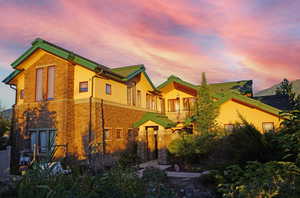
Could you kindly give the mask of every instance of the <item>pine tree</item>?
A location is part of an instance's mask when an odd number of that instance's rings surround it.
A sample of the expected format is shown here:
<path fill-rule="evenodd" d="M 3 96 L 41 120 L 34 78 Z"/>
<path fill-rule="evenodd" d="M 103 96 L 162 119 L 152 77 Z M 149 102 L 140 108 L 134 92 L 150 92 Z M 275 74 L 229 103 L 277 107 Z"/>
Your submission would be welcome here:
<path fill-rule="evenodd" d="M 280 86 L 276 88 L 276 95 L 279 95 L 284 96 L 288 98 L 289 107 L 290 109 L 294 109 L 295 107 L 299 105 L 299 97 L 296 97 L 296 95 L 294 91 L 293 90 L 293 84 L 288 81 L 289 80 L 285 78 L 280 84 Z"/>
<path fill-rule="evenodd" d="M 207 83 L 206 77 L 204 71 L 202 74 L 202 79 L 201 86 L 199 86 L 197 93 L 197 97 L 195 107 L 195 122 L 197 131 L 203 134 L 207 134 L 211 132 L 217 125 L 216 118 L 218 115 L 218 107 L 216 103 L 217 102 L 214 102 L 212 97 L 211 94 L 209 86 Z"/>

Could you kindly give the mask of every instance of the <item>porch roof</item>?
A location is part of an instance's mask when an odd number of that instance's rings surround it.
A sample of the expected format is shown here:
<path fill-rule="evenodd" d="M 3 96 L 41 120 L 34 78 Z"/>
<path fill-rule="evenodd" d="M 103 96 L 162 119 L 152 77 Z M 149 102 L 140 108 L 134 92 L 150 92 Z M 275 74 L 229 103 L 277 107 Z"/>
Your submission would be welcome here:
<path fill-rule="evenodd" d="M 176 123 L 170 120 L 167 116 L 157 113 L 148 112 L 144 114 L 141 119 L 133 124 L 133 127 L 136 128 L 140 126 L 148 121 L 152 121 L 164 127 L 165 128 L 170 128 L 176 126 Z"/>

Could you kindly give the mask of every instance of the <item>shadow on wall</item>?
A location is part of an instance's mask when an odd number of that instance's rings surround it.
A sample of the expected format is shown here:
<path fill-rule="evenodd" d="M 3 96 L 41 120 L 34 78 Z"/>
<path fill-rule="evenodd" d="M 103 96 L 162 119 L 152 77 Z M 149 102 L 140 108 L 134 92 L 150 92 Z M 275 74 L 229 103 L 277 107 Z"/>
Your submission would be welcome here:
<path fill-rule="evenodd" d="M 57 116 L 56 111 L 49 111 L 49 107 L 47 102 L 42 102 L 37 105 L 29 107 L 23 111 L 22 109 L 15 109 L 15 118 L 13 122 L 14 123 L 11 140 L 12 149 L 11 150 L 11 173 L 18 173 L 20 155 L 22 151 L 22 153 L 28 153 L 28 154 L 32 153 L 31 146 L 31 130 L 50 129 L 56 129 L 56 125 L 57 123 L 56 118 Z"/>

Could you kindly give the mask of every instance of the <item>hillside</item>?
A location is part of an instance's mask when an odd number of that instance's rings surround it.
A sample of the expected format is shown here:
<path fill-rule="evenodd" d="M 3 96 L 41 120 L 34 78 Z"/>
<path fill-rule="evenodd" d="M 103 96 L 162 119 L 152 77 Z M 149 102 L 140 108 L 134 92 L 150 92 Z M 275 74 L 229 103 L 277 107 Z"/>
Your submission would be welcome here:
<path fill-rule="evenodd" d="M 276 88 L 278 87 L 280 83 L 275 85 L 274 85 L 269 88 L 259 91 L 253 95 L 258 96 L 274 95 L 275 93 Z M 294 90 L 296 94 L 300 94 L 300 79 L 294 81 L 292 81 Z"/>

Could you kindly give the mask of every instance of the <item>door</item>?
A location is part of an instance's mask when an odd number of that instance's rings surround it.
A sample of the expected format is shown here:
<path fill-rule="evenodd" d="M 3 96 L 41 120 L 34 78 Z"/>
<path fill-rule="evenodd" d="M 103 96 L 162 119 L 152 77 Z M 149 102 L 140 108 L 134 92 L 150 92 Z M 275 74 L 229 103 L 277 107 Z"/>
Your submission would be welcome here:
<path fill-rule="evenodd" d="M 150 127 L 146 127 L 146 137 L 147 155 L 147 160 L 154 160 L 158 158 L 158 126 L 152 126 Z"/>

